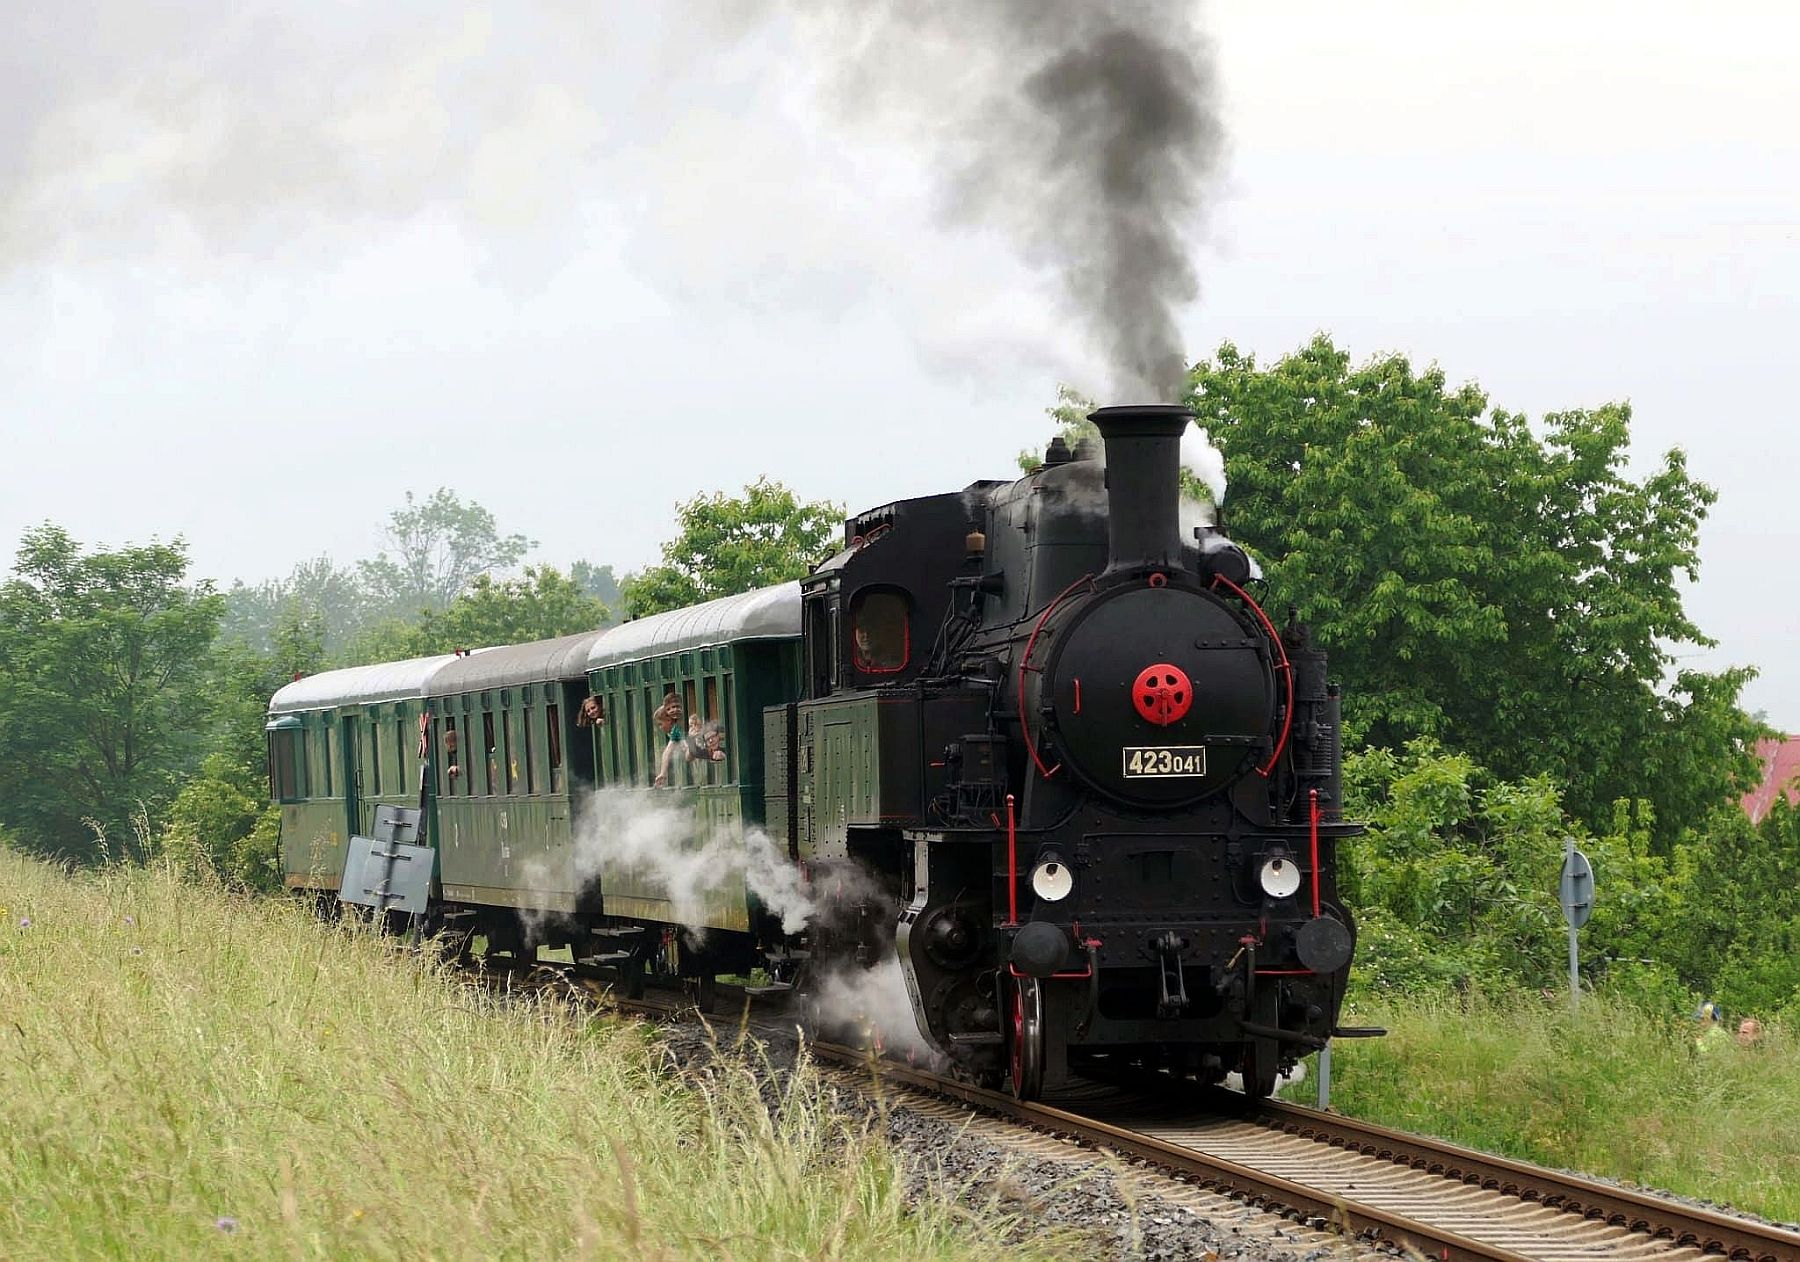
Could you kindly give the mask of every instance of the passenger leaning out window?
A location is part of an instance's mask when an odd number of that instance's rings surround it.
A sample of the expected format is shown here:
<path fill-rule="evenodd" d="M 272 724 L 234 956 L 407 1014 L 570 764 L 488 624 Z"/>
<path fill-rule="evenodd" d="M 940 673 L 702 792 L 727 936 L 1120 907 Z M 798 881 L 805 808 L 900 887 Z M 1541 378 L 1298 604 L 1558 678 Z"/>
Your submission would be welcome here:
<path fill-rule="evenodd" d="M 652 715 L 655 728 L 663 742 L 659 758 L 659 769 L 654 781 L 655 786 L 662 787 L 667 785 L 678 751 L 688 739 L 683 727 L 683 708 L 676 692 L 666 694 L 661 705 Z"/>

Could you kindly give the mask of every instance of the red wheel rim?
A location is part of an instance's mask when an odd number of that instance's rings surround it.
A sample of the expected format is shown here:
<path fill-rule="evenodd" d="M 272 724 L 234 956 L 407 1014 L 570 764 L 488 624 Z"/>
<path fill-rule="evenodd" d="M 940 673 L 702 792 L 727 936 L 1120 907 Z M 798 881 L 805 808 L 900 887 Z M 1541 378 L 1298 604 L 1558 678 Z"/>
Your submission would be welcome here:
<path fill-rule="evenodd" d="M 1133 703 L 1140 717 L 1159 726 L 1168 726 L 1182 719 L 1191 709 L 1194 693 L 1190 678 L 1181 668 L 1169 663 L 1159 663 L 1143 669 L 1132 686 Z"/>

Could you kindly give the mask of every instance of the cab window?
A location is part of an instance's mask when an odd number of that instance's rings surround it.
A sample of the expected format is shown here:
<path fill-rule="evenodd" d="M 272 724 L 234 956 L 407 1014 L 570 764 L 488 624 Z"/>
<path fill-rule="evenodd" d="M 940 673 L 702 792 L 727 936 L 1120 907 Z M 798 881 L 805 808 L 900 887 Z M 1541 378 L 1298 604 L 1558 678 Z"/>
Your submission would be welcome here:
<path fill-rule="evenodd" d="M 909 602 L 904 594 L 897 591 L 877 589 L 859 592 L 852 602 L 851 611 L 853 664 L 859 672 L 874 674 L 895 673 L 905 669 L 910 655 Z"/>

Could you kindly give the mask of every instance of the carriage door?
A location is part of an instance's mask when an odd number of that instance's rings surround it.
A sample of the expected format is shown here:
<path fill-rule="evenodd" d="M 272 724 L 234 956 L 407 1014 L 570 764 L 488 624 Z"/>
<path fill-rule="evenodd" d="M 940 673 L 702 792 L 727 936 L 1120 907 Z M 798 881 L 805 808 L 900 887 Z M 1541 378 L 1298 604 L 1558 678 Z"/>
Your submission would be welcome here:
<path fill-rule="evenodd" d="M 346 836 L 367 835 L 361 816 L 363 789 L 361 714 L 357 711 L 340 716 L 341 781 L 345 789 Z"/>

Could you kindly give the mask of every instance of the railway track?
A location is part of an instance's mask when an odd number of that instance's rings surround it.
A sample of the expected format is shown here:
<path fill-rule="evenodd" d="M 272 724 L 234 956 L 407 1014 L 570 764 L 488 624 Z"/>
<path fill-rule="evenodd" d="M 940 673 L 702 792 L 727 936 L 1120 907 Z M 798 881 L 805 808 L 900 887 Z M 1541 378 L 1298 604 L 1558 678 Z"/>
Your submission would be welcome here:
<path fill-rule="evenodd" d="M 1800 1262 L 1800 1233 L 1280 1101 L 1249 1105 L 1233 1093 L 1151 1076 L 1085 1086 L 1045 1102 L 1026 1102 L 919 1068 L 873 1058 L 866 1049 L 814 1040 L 810 1051 L 821 1060 L 867 1070 L 885 1084 L 962 1102 L 984 1112 L 1175 1174 L 1188 1182 L 1335 1229 L 1364 1242 L 1383 1241 L 1444 1262 L 1588 1262 L 1622 1259 L 1694 1260 L 1724 1257 L 1752 1262 Z M 614 1001 L 625 1011 L 666 1018 L 692 1007 L 680 998 L 658 996 Z M 748 1022 L 755 1032 L 791 1035 L 790 1024 L 760 1019 Z M 731 1012 L 744 998 L 721 987 L 720 1009 Z"/>
<path fill-rule="evenodd" d="M 1249 1108 L 1230 1092 L 1198 1091 L 1172 1081 L 1159 1090 L 1103 1084 L 1033 1104 L 919 1070 L 882 1061 L 876 1069 L 885 1080 L 953 1098 L 1028 1125 L 1172 1171 L 1205 1187 L 1326 1222 L 1359 1239 L 1383 1239 L 1432 1258 L 1502 1262 L 1585 1262 L 1603 1259 L 1694 1259 L 1721 1257 L 1769 1262 L 1800 1261 L 1800 1233 L 1278 1101 Z M 868 1063 L 866 1051 L 815 1043 L 815 1053 L 830 1060 Z"/>

